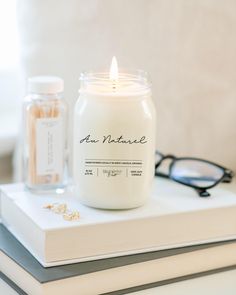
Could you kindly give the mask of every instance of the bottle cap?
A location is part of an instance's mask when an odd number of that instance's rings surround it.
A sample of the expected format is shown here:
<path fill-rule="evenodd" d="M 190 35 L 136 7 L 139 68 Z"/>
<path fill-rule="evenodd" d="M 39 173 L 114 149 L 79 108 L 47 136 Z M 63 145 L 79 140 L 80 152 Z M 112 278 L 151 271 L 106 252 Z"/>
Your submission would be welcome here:
<path fill-rule="evenodd" d="M 60 78 L 55 76 L 33 76 L 35 77 L 30 77 L 28 80 L 28 91 L 31 93 L 46 94 L 50 94 L 63 92 L 64 88 L 64 83 L 63 79 Z"/>

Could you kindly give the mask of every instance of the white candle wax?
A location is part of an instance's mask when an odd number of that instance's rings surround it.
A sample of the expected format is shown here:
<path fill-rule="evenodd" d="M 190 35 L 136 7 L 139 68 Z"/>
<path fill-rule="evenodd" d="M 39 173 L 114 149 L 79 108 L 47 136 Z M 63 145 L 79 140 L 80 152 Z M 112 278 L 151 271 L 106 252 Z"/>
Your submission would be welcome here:
<path fill-rule="evenodd" d="M 140 206 L 144 204 L 150 194 L 152 181 L 154 173 L 155 135 L 155 109 L 151 97 L 150 87 L 144 75 L 139 75 L 137 73 L 119 73 L 119 78 L 116 80 L 111 80 L 108 74 L 87 74 L 82 77 L 82 86 L 80 90 L 80 95 L 75 107 L 74 122 L 74 179 L 76 191 L 76 195 L 82 203 L 93 207 L 111 209 L 126 209 Z"/>

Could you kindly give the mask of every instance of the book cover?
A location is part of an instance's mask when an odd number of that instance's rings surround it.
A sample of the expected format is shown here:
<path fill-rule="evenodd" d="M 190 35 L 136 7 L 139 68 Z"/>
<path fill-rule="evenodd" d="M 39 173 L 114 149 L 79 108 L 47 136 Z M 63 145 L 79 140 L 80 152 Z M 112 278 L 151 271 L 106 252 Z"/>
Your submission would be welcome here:
<path fill-rule="evenodd" d="M 207 199 L 198 197 L 194 190 L 180 185 L 167 180 L 155 179 L 153 194 L 148 203 L 142 207 L 130 210 L 120 210 L 114 211 L 93 209 L 82 205 L 77 201 L 72 192 L 67 192 L 62 195 L 35 195 L 25 191 L 20 187 L 16 185 L 2 187 L 1 200 L 3 223 L 32 254 L 45 267 L 56 265 L 127 255 L 137 253 L 150 252 L 163 249 L 168 249 L 217 241 L 228 240 L 236 238 L 236 194 L 221 188 L 215 188 L 212 192 L 212 197 Z M 66 203 L 71 210 L 78 210 L 80 214 L 80 220 L 73 222 L 65 221 L 61 215 L 55 214 L 49 210 L 44 209 L 45 204 L 56 203 Z"/>
<path fill-rule="evenodd" d="M 203 275 L 234 268 L 236 265 L 236 259 L 235 255 L 236 247 L 236 241 L 228 241 L 205 244 L 138 254 L 104 259 L 73 264 L 44 268 L 21 244 L 3 225 L 0 225 L 0 271 L 28 294 L 40 294 L 45 295 L 70 293 L 71 294 L 100 294 L 118 291 L 126 290 L 127 293 L 142 288 L 149 288 L 156 286 Z"/>

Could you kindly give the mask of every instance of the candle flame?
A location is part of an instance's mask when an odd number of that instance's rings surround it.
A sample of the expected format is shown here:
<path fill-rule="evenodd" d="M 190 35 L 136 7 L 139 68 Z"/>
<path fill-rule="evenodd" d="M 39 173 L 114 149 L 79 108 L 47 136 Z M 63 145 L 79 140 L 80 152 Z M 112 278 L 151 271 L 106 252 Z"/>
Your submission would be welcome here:
<path fill-rule="evenodd" d="M 115 56 L 113 56 L 110 68 L 110 80 L 117 81 L 119 76 L 118 73 L 118 67 L 117 60 Z"/>

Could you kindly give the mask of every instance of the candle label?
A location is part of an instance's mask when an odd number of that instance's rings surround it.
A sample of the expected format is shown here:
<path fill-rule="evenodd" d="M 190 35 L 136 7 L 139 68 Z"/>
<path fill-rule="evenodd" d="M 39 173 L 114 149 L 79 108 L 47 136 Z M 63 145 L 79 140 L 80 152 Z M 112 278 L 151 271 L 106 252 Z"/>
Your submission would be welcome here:
<path fill-rule="evenodd" d="M 147 137 L 143 135 L 139 137 L 131 138 L 133 137 L 127 137 L 123 135 L 115 136 L 108 134 L 102 135 L 98 137 L 88 134 L 78 140 L 80 145 L 84 147 L 87 151 L 86 145 L 95 157 L 91 158 L 85 158 L 83 163 L 84 169 L 83 173 L 85 176 L 89 176 L 110 178 L 119 177 L 117 178 L 142 177 L 143 175 L 143 163 L 142 159 L 125 159 L 124 154 L 126 154 L 126 146 L 130 146 L 142 148 L 148 143 Z M 114 158 L 111 157 L 107 159 L 97 157 L 101 147 L 104 153 L 105 145 L 108 149 L 108 155 L 110 150 L 109 145 L 116 145 L 120 150 L 120 154 L 124 157 Z"/>
<path fill-rule="evenodd" d="M 85 159 L 85 168 L 84 175 L 88 176 L 103 177 L 109 178 L 116 177 L 141 177 L 143 173 L 143 169 L 142 168 L 143 164 L 142 160 L 129 160 L 125 159 L 123 160 L 119 159 L 115 159 L 109 160 L 111 159 Z"/>
<path fill-rule="evenodd" d="M 37 175 L 57 174 L 61 175 L 63 170 L 63 126 L 61 118 L 41 118 L 36 120 L 36 163 Z"/>
<path fill-rule="evenodd" d="M 108 143 L 109 144 L 113 143 L 114 144 L 118 143 L 119 144 L 146 144 L 147 142 L 146 138 L 147 137 L 143 136 L 138 139 L 127 139 L 123 137 L 123 135 L 118 136 L 120 137 L 114 137 L 114 138 L 110 135 L 104 135 L 102 139 L 96 139 L 92 138 L 90 134 L 80 140 L 80 143 L 99 143 L 99 142 L 104 144 Z"/>

